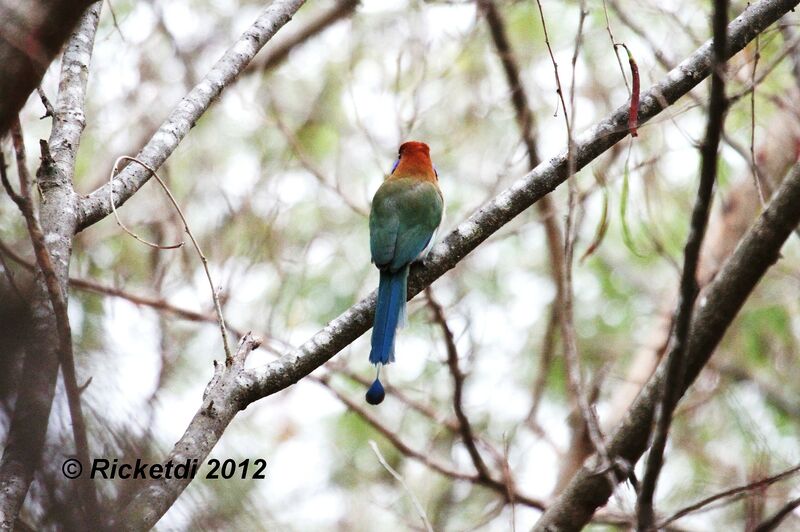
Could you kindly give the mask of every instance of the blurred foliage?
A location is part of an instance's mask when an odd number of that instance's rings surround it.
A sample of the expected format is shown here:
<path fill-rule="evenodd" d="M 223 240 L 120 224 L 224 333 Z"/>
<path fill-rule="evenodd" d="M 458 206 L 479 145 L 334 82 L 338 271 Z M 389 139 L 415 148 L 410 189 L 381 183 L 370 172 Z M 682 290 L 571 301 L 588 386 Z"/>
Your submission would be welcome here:
<path fill-rule="evenodd" d="M 224 300 L 227 320 L 239 331 L 252 330 L 266 338 L 265 347 L 253 354 L 250 364 L 262 364 L 303 341 L 378 285 L 369 257 L 367 219 L 370 197 L 390 168 L 402 140 L 417 139 L 429 142 L 448 206 L 442 235 L 528 170 L 506 82 L 484 20 L 472 2 L 364 1 L 354 14 L 300 46 L 277 69 L 247 71 L 196 125 L 161 171 L 198 236 Z M 529 528 L 540 512 L 517 503 L 513 510 L 496 491 L 448 478 L 403 455 L 372 426 L 316 382 L 306 381 L 247 408 L 227 431 L 211 455 L 219 459 L 265 458 L 269 463 L 266 481 L 194 481 L 158 526 L 157 530 L 395 530 L 419 527 L 419 519 L 404 488 L 382 467 L 368 444 L 372 439 L 420 500 L 436 530 Z M 615 419 L 613 398 L 674 302 L 699 163 L 696 145 L 703 136 L 704 110 L 687 96 L 624 142 L 578 175 L 577 256 L 591 243 L 602 213 L 603 195 L 591 172 L 600 171 L 607 183 L 609 228 L 598 250 L 574 269 L 576 330 L 586 382 L 603 371 L 598 409 L 603 419 Z M 555 295 L 543 229 L 536 213 L 524 212 L 433 285 L 457 340 L 461 367 L 467 374 L 464 405 L 476 432 L 502 452 L 521 494 L 548 498 L 569 441 L 570 400 L 558 335 L 549 368 L 542 365 L 543 341 Z M 658 509 L 667 514 L 716 491 L 786 468 L 800 457 L 800 418 L 776 404 L 776 398 L 796 403 L 800 330 L 800 247 L 795 237 L 730 329 L 713 361 L 679 408 L 658 496 Z M 87 390 L 94 454 L 163 457 L 184 430 L 222 353 L 215 323 L 190 322 L 120 298 L 73 290 L 69 299 L 81 379 L 93 378 Z M 86 194 L 106 181 L 115 157 L 135 153 L 191 86 L 257 15 L 263 3 L 196 0 L 149 2 L 113 1 L 117 24 L 105 5 L 89 82 L 86 129 L 78 156 L 76 189 Z M 398 335 L 397 363 L 385 370 L 388 382 L 438 415 L 434 421 L 392 397 L 372 412 L 414 450 L 469 475 L 474 470 L 460 438 L 439 421 L 453 418 L 452 384 L 441 334 L 421 296 L 410 304 L 410 325 Z M 212 316 L 211 300 L 199 260 L 190 248 L 155 252 L 126 236 L 109 217 L 76 237 L 71 274 Z M 575 73 L 571 65 L 580 4 L 542 2 L 563 86 L 575 81 L 577 132 L 627 102 L 627 91 L 608 36 L 603 2 L 590 2 Z M 641 69 L 644 89 L 665 76 L 653 53 L 658 50 L 677 63 L 707 37 L 706 4 L 685 0 L 676 4 L 619 2 L 647 33 L 650 43 L 622 24 L 611 3 L 607 9 L 615 37 L 630 46 Z M 545 160 L 566 146 L 566 132 L 535 2 L 499 1 L 534 113 L 540 154 Z M 151 240 L 171 242 L 183 239 L 181 225 L 154 182 L 149 184 L 119 211 L 126 223 Z M 756 89 L 755 148 L 766 142 L 796 81 L 785 58 Z M 722 150 L 717 202 L 750 176 L 749 162 L 727 144 Z M 700 530 L 735 528 L 744 520 L 742 502 L 685 518 L 678 524 Z M 30 258 L 23 225 L 10 200 L 0 200 L 0 238 Z M 727 117 L 727 135 L 750 151 L 750 95 L 735 101 Z M 34 146 L 50 129 L 33 97 L 22 115 L 32 169 L 36 161 Z M 333 360 L 350 372 L 371 379 L 367 338 L 360 338 Z M 732 61 L 729 94 L 748 88 L 755 50 L 752 45 Z M 759 38 L 759 72 L 779 58 L 786 46 L 779 31 L 769 30 Z M 331 370 L 333 388 L 362 405 L 363 386 Z M 624 242 L 621 215 L 624 168 L 630 172 L 626 219 L 638 258 Z M 535 421 L 526 420 L 539 372 L 546 371 L 546 384 Z M 766 504 L 771 511 L 788 498 L 792 481 L 770 487 Z M 623 487 L 608 507 L 618 513 L 631 513 L 635 495 Z M 309 2 L 276 39 L 302 26 L 321 7 Z M 563 186 L 551 195 L 562 226 L 568 198 Z M 57 68 L 50 68 L 42 87 L 53 100 L 57 90 Z M 66 408 L 56 405 L 62 431 L 51 438 L 69 438 Z M 102 488 L 107 496 L 123 494 L 130 486 L 118 483 Z M 702 83 L 693 93 L 703 103 L 708 89 Z M 499 475 L 498 463 L 486 452 L 487 461 Z M 34 505 L 47 499 L 34 490 Z"/>

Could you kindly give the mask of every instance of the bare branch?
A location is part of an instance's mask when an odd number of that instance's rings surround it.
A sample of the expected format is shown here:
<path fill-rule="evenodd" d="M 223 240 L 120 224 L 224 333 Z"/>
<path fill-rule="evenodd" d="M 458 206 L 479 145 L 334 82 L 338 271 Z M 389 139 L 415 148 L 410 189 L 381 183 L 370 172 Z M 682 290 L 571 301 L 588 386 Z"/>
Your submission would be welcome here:
<path fill-rule="evenodd" d="M 653 504 L 654 495 L 663 462 L 663 457 L 673 412 L 681 395 L 680 385 L 684 380 L 688 337 L 694 305 L 699 291 L 697 272 L 701 248 L 708 222 L 714 184 L 716 180 L 718 151 L 724 125 L 724 116 L 727 106 L 725 95 L 726 30 L 728 5 L 727 0 L 715 0 L 712 22 L 714 37 L 709 109 L 706 134 L 702 149 L 699 189 L 692 214 L 688 236 L 684 251 L 684 261 L 680 284 L 679 302 L 675 316 L 671 350 L 666 361 L 666 371 L 658 407 L 656 411 L 656 429 L 637 499 L 637 530 L 646 531 L 653 527 L 655 519 Z"/>
<path fill-rule="evenodd" d="M 281 27 L 285 25 L 303 4 L 305 0 L 275 0 L 225 53 L 209 72 L 176 107 L 136 157 L 154 169 L 158 169 L 177 147 L 193 126 L 227 86 L 232 84 L 259 51 Z M 78 230 L 82 230 L 110 214 L 111 210 L 108 199 L 111 194 L 117 207 L 125 203 L 150 177 L 150 172 L 134 165 L 128 165 L 112 184 L 106 184 L 80 200 Z"/>
<path fill-rule="evenodd" d="M 23 214 L 33 246 L 38 267 L 43 277 L 56 322 L 58 341 L 57 353 L 63 376 L 72 423 L 74 440 L 77 454 L 82 463 L 89 463 L 90 455 L 86 427 L 80 403 L 80 390 L 77 383 L 72 346 L 72 336 L 68 313 L 66 294 L 57 274 L 51 254 L 46 245 L 44 233 L 34 210 L 31 194 L 30 179 L 26 165 L 25 150 L 19 123 L 12 126 L 12 137 L 17 156 L 20 195 L 11 195 Z M 88 476 L 84 476 L 79 483 L 84 515 L 89 523 L 97 525 L 97 498 L 92 481 Z M 5 187 L 8 182 L 4 175 L 3 183 Z M 0 158 L 0 165 L 5 164 Z"/>
<path fill-rule="evenodd" d="M 740 243 L 731 257 L 708 287 L 698 305 L 687 337 L 685 378 L 678 384 L 677 397 L 683 395 L 712 355 L 727 328 L 763 275 L 779 258 L 782 245 L 800 221 L 800 211 L 795 207 L 800 199 L 800 165 L 796 165 L 785 179 L 768 206 Z M 580 471 L 535 526 L 534 530 L 578 530 L 589 520 L 596 508 L 605 504 L 612 491 L 607 480 L 598 476 L 590 464 Z M 666 365 L 662 364 L 659 369 L 640 393 L 627 415 L 608 442 L 609 455 L 634 464 L 646 449 L 654 414 L 666 376 Z"/>
<path fill-rule="evenodd" d="M 170 454 L 170 459 L 179 461 L 188 457 L 203 461 L 238 411 L 254 401 L 282 390 L 306 376 L 366 331 L 371 324 L 376 297 L 374 292 L 347 310 L 298 348 L 263 366 L 227 372 L 226 386 L 213 386 L 205 401 Z M 409 281 L 408 297 L 412 297 L 456 265 L 463 258 L 500 228 L 566 180 L 569 175 L 568 154 L 563 151 L 517 181 L 461 224 L 434 247 L 425 264 L 414 266 Z M 738 309 L 761 274 L 776 260 L 784 227 L 799 211 L 776 218 L 775 211 L 782 215 L 794 207 L 782 199 L 800 191 L 791 188 L 777 201 L 773 201 L 757 230 L 766 237 L 754 239 L 755 252 L 746 245 L 739 248 L 738 266 L 731 275 L 720 275 L 715 284 L 733 279 L 735 291 L 723 284 L 719 292 L 713 292 L 724 311 L 709 318 L 708 312 L 700 313 L 696 321 L 700 323 L 699 345 L 690 344 L 690 354 L 709 353 Z M 640 125 L 648 121 L 689 91 L 709 75 L 711 66 L 711 43 L 707 42 L 662 81 L 641 96 Z M 187 485 L 190 479 L 172 479 L 148 482 L 123 515 L 132 528 L 152 525 L 161 516 Z M 574 170 L 579 170 L 627 135 L 628 106 L 624 105 L 577 138 L 574 147 Z M 763 0 L 749 6 L 729 27 L 729 55 L 739 51 L 755 36 L 796 5 L 799 0 Z M 626 452 L 621 452 L 620 442 L 610 442 L 609 455 L 627 460 L 643 451 L 647 439 L 632 446 L 623 430 L 617 434 L 624 444 Z M 581 470 L 569 485 L 561 502 L 546 512 L 546 521 L 563 514 L 564 500 L 575 502 L 569 495 L 575 485 L 582 486 L 588 475 L 590 482 L 594 475 Z M 611 488 L 604 476 L 600 486 L 593 485 L 592 504 L 602 504 Z M 595 508 L 586 506 L 565 514 L 576 522 L 587 522 Z M 644 400 L 645 394 L 639 399 L 639 418 L 652 415 L 652 404 Z M 706 359 L 695 368 L 695 357 L 690 357 L 689 375 L 695 376 Z M 755 266 L 739 262 L 743 253 Z M 800 172 L 797 179 L 787 179 L 788 184 L 800 180 Z"/>
<path fill-rule="evenodd" d="M 370 439 L 369 444 L 381 464 L 402 486 L 412 501 L 415 510 L 422 520 L 426 530 L 429 532 L 433 532 L 433 529 L 421 504 L 418 499 L 408 486 L 400 474 L 390 466 L 381 453 L 376 442 Z"/>
<path fill-rule="evenodd" d="M 230 366 L 232 362 L 232 354 L 228 344 L 228 337 L 224 318 L 217 291 L 208 268 L 208 260 L 201 249 L 194 235 L 182 210 L 167 185 L 157 174 L 155 170 L 145 163 L 135 158 L 127 156 L 121 156 L 116 160 L 111 173 L 110 183 L 112 185 L 120 160 L 128 160 L 136 163 L 148 170 L 161 186 L 178 214 L 183 224 L 184 228 L 201 260 L 202 265 L 211 289 L 211 294 L 226 357 L 226 365 Z M 109 203 L 119 225 L 138 240 L 153 247 L 164 249 L 161 245 L 155 245 L 143 240 L 128 230 L 118 218 L 112 197 L 109 197 Z M 183 241 L 178 245 L 166 247 L 182 247 Z"/>
<path fill-rule="evenodd" d="M 466 481 L 485 486 L 499 493 L 509 501 L 514 501 L 541 510 L 545 509 L 545 503 L 541 500 L 511 491 L 513 484 L 499 481 L 489 476 L 471 475 L 454 470 L 436 460 L 432 459 L 427 453 L 414 449 L 404 442 L 400 437 L 378 420 L 377 416 L 363 407 L 363 403 L 354 401 L 331 386 L 326 377 L 316 378 L 312 376 L 311 378 L 326 386 L 332 393 L 352 411 L 357 414 L 385 437 L 401 453 L 405 456 L 421 462 L 429 468 L 445 476 L 458 480 Z"/>
<path fill-rule="evenodd" d="M 427 287 L 425 291 L 426 300 L 433 313 L 434 319 L 441 329 L 444 337 L 447 355 L 447 364 L 454 382 L 453 407 L 459 423 L 459 430 L 464 444 L 480 478 L 490 478 L 490 473 L 477 448 L 471 424 L 463 409 L 463 388 L 465 377 L 459 366 L 458 357 L 459 357 L 453 333 L 448 324 L 442 307 L 435 298 L 431 288 Z"/>
<path fill-rule="evenodd" d="M 797 508 L 800 507 L 800 496 L 790 501 L 771 517 L 757 526 L 754 530 L 754 532 L 770 532 L 777 529 L 778 527 L 785 518 Z"/>
<path fill-rule="evenodd" d="M 39 84 L 46 70 L 69 36 L 84 11 L 92 2 L 88 0 L 73 1 L 65 0 L 43 0 L 38 2 L 4 0 L 0 2 L 0 62 L 3 66 L 3 75 L 0 79 L 0 137 L 4 137 L 30 94 Z"/>
<path fill-rule="evenodd" d="M 726 490 L 703 499 L 676 512 L 670 517 L 659 523 L 658 528 L 662 529 L 671 523 L 687 515 L 697 511 L 719 500 L 743 494 L 752 491 L 761 489 L 795 475 L 800 471 L 800 465 L 795 466 L 775 475 L 765 478 L 740 486 Z"/>
<path fill-rule="evenodd" d="M 269 70 L 281 64 L 293 49 L 329 28 L 337 22 L 351 15 L 355 10 L 361 0 L 337 0 L 335 4 L 330 7 L 315 14 L 301 27 L 286 36 L 282 34 L 271 46 L 266 48 L 257 60 L 250 64 L 246 69 L 246 73 Z"/>
<path fill-rule="evenodd" d="M 38 220 L 34 217 L 32 199 L 23 186 L 24 211 L 39 266 L 32 301 L 33 333 L 26 349 L 19 395 L 15 404 L 0 470 L 0 527 L 12 526 L 18 516 L 34 473 L 41 459 L 51 405 L 54 396 L 59 364 L 62 368 L 78 456 L 82 460 L 89 456 L 88 440 L 80 406 L 80 392 L 76 379 L 66 301 L 68 269 L 76 223 L 77 203 L 72 184 L 75 157 L 84 125 L 83 110 L 84 96 L 101 3 L 97 2 L 86 11 L 63 53 L 59 92 L 50 139 L 53 151 L 45 140 L 40 141 L 42 160 L 37 177 L 42 199 Z M 79 483 L 87 526 L 97 528 L 101 514 L 92 486 L 88 478 Z M 16 142 L 19 174 L 22 181 L 29 183 L 20 133 L 16 133 Z M 73 26 L 67 12 L 60 18 L 52 11 L 47 23 L 69 30 Z M 28 79 L 17 80 L 12 75 L 4 77 L 24 87 Z M 70 3 L 69 9 L 83 9 L 84 3 Z M 4 127 L 2 123 L 5 107 L 0 113 L 0 131 Z M 33 86 L 37 86 L 42 73 L 38 73 Z M 0 15 L 0 24 L 6 23 L 6 17 Z"/>

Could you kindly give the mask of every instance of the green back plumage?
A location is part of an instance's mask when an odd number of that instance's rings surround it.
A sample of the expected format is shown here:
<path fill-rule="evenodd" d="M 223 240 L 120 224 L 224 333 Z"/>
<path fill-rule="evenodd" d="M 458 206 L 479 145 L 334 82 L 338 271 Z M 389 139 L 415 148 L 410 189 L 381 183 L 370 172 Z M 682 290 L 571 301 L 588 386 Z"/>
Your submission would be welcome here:
<path fill-rule="evenodd" d="M 389 179 L 380 186 L 373 199 L 369 222 L 370 228 L 370 245 L 373 262 L 380 268 L 387 268 L 391 271 L 396 271 L 418 258 L 428 245 L 442 220 L 443 202 L 441 192 L 433 182 L 409 177 L 398 177 Z"/>

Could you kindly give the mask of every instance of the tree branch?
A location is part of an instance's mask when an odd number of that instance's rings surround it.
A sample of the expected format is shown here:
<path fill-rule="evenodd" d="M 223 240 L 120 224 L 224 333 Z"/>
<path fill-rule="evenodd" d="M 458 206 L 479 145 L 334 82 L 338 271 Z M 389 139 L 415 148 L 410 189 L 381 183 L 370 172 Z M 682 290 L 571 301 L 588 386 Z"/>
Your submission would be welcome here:
<path fill-rule="evenodd" d="M 458 422 L 459 430 L 462 440 L 475 467 L 479 478 L 484 479 L 490 479 L 491 475 L 477 447 L 471 424 L 463 408 L 463 391 L 465 375 L 459 367 L 458 354 L 454 336 L 448 324 L 442 307 L 435 298 L 430 287 L 425 290 L 427 302 L 434 315 L 434 320 L 440 327 L 444 337 L 447 355 L 447 364 L 454 382 L 453 401 L 453 406 Z"/>
<path fill-rule="evenodd" d="M 225 53 L 198 84 L 185 96 L 135 158 L 156 170 L 166 161 L 194 125 L 228 85 L 232 84 L 259 51 L 281 27 L 285 25 L 303 4 L 305 0 L 275 0 Z M 111 192 L 115 206 L 120 207 L 142 186 L 149 180 L 151 173 L 139 165 L 128 165 L 112 182 L 97 189 L 80 201 L 77 231 L 81 231 L 111 213 L 109 198 Z"/>
<path fill-rule="evenodd" d="M 770 532 L 777 529 L 783 520 L 797 508 L 800 507 L 800 497 L 797 497 L 784 505 L 781 509 L 768 519 L 758 525 L 754 530 L 754 532 Z"/>
<path fill-rule="evenodd" d="M 658 525 L 658 529 L 664 529 L 671 523 L 677 520 L 721 499 L 732 497 L 756 490 L 763 489 L 775 483 L 795 475 L 800 471 L 800 465 L 796 465 L 789 469 L 772 476 L 761 479 L 744 485 L 729 489 L 705 498 L 678 511 L 668 518 L 662 521 Z"/>
<path fill-rule="evenodd" d="M 294 48 L 326 30 L 340 20 L 349 16 L 354 12 L 361 0 L 339 0 L 329 8 L 314 14 L 302 27 L 284 38 L 284 34 L 269 47 L 265 49 L 261 56 L 247 67 L 245 73 L 251 73 L 269 70 L 281 64 Z"/>
<path fill-rule="evenodd" d="M 510 490 L 511 486 L 492 477 L 488 474 L 484 475 L 480 474 L 472 475 L 454 470 L 431 458 L 428 453 L 413 449 L 380 421 L 375 414 L 363 407 L 363 403 L 357 403 L 331 386 L 326 377 L 315 379 L 326 387 L 344 404 L 384 436 L 400 453 L 425 465 L 432 470 L 450 478 L 457 480 L 466 481 L 489 488 L 499 493 L 508 500 L 513 500 L 527 506 L 541 510 L 545 508 L 545 502 Z"/>
<path fill-rule="evenodd" d="M 67 309 L 67 278 L 77 211 L 76 199 L 72 185 L 75 158 L 84 126 L 83 110 L 86 85 L 101 3 L 96 1 L 85 13 L 71 37 L 62 59 L 59 92 L 50 139 L 54 149 L 50 151 L 48 143 L 41 141 L 42 161 L 37 176 L 42 198 L 38 222 L 34 214 L 31 196 L 26 190 L 29 180 L 20 132 L 15 133 L 19 174 L 23 190 L 23 211 L 35 250 L 39 268 L 32 304 L 34 333 L 26 349 L 19 395 L 15 404 L 5 450 L 0 467 L 0 527 L 12 526 L 19 513 L 41 457 L 51 405 L 54 397 L 58 368 L 61 364 L 73 427 L 77 454 L 81 460 L 89 459 L 88 439 L 80 404 L 80 393 L 76 379 Z M 101 512 L 90 479 L 86 478 L 79 483 L 86 525 L 96 529 Z"/>
<path fill-rule="evenodd" d="M 675 316 L 671 350 L 667 358 L 665 377 L 656 414 L 656 429 L 637 500 L 637 530 L 646 531 L 652 528 L 655 518 L 653 501 L 658 479 L 663 463 L 663 457 L 673 413 L 680 397 L 679 383 L 684 379 L 686 360 L 686 344 L 694 306 L 699 290 L 697 274 L 701 248 L 708 222 L 717 170 L 718 150 L 724 124 L 724 116 L 727 106 L 725 95 L 726 29 L 728 4 L 727 0 L 716 0 L 714 6 L 713 23 L 713 51 L 710 96 L 706 136 L 701 148 L 701 164 L 699 186 L 684 252 L 684 261 L 680 284 L 679 302 Z"/>
<path fill-rule="evenodd" d="M 39 85 L 46 70 L 67 39 L 86 8 L 91 4 L 91 0 L 49 0 L 31 1 L 0 0 L 0 62 L 3 66 L 3 75 L 0 79 L 0 138 L 6 134 L 31 92 Z"/>
<path fill-rule="evenodd" d="M 219 379 L 210 386 L 208 396 L 169 456 L 173 461 L 190 457 L 203 461 L 238 411 L 255 401 L 284 389 L 295 383 L 328 360 L 366 331 L 372 323 L 375 301 L 375 292 L 350 308 L 295 350 L 264 366 L 238 371 L 221 386 Z M 569 165 L 566 151 L 541 164 L 493 199 L 449 234 L 433 249 L 424 266 L 415 265 L 409 279 L 408 297 L 412 297 L 456 265 L 463 258 L 500 228 L 569 178 L 569 166 L 576 172 L 628 134 L 628 107 L 627 103 L 577 138 L 571 153 L 575 165 Z M 661 82 L 642 94 L 639 118 L 642 125 L 697 85 L 710 73 L 712 48 L 708 41 L 675 69 Z M 188 484 L 189 479 L 163 479 L 148 483 L 124 512 L 124 522 L 135 523 L 132 528 L 154 524 Z M 750 5 L 728 28 L 728 55 L 738 52 L 753 38 L 797 4 L 799 0 L 763 0 Z M 777 250 L 767 246 L 756 262 L 776 259 Z M 594 486 L 602 501 L 609 488 L 608 481 L 604 476 L 600 487 Z M 784 221 L 771 219 L 762 232 L 774 233 L 771 223 L 776 222 L 782 229 Z M 614 457 L 627 455 L 610 446 L 609 454 Z M 587 516 L 576 512 L 575 520 L 589 519 L 593 507 Z M 726 323 L 720 323 L 721 330 L 712 329 L 721 335 Z M 213 402 L 214 409 L 209 414 L 208 400 Z M 740 306 L 749 291 L 741 294 Z M 570 486 L 584 477 L 580 473 Z M 788 206 L 781 204 L 778 210 L 785 211 Z M 765 263 L 758 277 L 769 265 Z M 551 510 L 557 512 L 560 504 Z"/>
<path fill-rule="evenodd" d="M 678 398 L 683 395 L 707 362 L 730 324 L 747 298 L 768 268 L 777 261 L 782 245 L 800 221 L 800 209 L 795 208 L 800 200 L 800 165 L 795 165 L 768 206 L 740 243 L 715 279 L 710 283 L 699 303 L 689 331 L 686 349 L 686 372 L 677 394 Z M 577 530 L 587 523 L 596 508 L 603 505 L 612 493 L 606 478 L 596 474 L 592 466 L 588 465 L 579 471 L 561 495 L 545 513 L 533 530 Z M 660 390 L 666 378 L 666 365 L 662 364 L 639 395 L 623 421 L 612 436 L 608 447 L 610 456 L 635 463 L 645 451 Z"/>

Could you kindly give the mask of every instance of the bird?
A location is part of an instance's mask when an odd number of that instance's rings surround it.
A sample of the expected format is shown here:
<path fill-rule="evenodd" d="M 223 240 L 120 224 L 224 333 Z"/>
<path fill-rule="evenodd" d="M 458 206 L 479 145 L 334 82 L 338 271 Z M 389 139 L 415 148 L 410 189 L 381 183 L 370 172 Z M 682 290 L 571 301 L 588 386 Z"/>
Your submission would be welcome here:
<path fill-rule="evenodd" d="M 366 394 L 366 401 L 373 405 L 380 404 L 386 395 L 380 380 L 381 367 L 395 361 L 395 337 L 398 326 L 402 327 L 406 319 L 407 282 L 410 266 L 413 262 L 424 259 L 433 246 L 436 234 L 443 218 L 444 200 L 438 181 L 438 174 L 431 160 L 429 145 L 418 141 L 407 141 L 400 146 L 397 159 L 390 173 L 375 193 L 372 201 L 369 219 L 371 257 L 380 274 L 371 342 L 370 362 L 376 366 L 376 377 Z"/>

